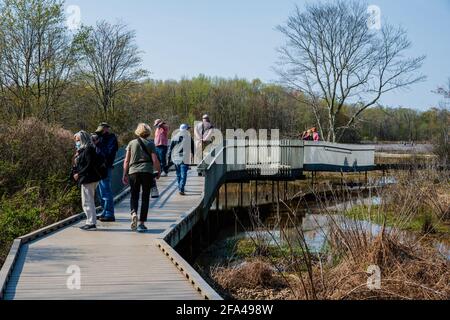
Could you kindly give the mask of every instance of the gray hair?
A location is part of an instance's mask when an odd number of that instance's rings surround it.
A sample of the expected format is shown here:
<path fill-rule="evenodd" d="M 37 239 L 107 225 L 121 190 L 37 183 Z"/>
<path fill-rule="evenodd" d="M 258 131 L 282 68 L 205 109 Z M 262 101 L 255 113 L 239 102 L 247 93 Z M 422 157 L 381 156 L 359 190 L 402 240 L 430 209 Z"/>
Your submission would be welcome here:
<path fill-rule="evenodd" d="M 75 137 L 79 137 L 80 139 L 81 144 L 81 148 L 86 148 L 91 145 L 92 145 L 92 138 L 90 134 L 89 134 L 85 131 L 80 131 L 73 136 Z"/>

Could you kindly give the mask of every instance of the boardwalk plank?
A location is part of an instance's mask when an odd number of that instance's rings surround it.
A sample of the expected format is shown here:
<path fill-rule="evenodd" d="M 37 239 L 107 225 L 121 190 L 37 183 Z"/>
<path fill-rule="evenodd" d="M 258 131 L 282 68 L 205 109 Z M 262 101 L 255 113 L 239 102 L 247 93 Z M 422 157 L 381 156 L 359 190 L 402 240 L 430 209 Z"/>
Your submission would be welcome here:
<path fill-rule="evenodd" d="M 143 300 L 151 299 L 190 300 L 203 298 L 154 244 L 154 240 L 183 218 L 194 203 L 201 199 L 204 181 L 191 170 L 187 187 L 188 197 L 178 195 L 174 174 L 157 182 L 162 196 L 156 200 L 152 199 L 148 224 L 149 230 L 145 235 L 130 232 L 129 197 L 116 206 L 116 223 L 99 223 L 97 232 L 82 232 L 79 228 L 84 222 L 64 228 L 54 233 L 24 245 L 20 252 L 5 293 L 5 299 L 60 300 L 64 299 L 97 300 L 124 299 Z M 72 265 L 80 266 L 81 274 L 81 290 L 69 290 L 66 284 L 70 275 L 65 272 Z"/>

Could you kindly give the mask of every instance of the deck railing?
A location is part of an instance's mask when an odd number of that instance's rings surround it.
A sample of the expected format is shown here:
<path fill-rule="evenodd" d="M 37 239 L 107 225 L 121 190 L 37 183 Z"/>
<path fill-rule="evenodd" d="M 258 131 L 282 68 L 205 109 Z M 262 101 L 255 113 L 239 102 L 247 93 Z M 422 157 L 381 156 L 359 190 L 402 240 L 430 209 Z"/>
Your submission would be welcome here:
<path fill-rule="evenodd" d="M 216 147 L 212 152 L 208 154 L 198 166 L 198 171 L 204 175 L 205 179 L 204 204 L 205 210 L 208 210 L 214 200 L 218 190 L 226 178 L 231 173 L 237 173 L 260 178 L 264 177 L 269 178 L 281 175 L 285 176 L 292 172 L 303 168 L 304 150 L 302 141 L 280 140 L 255 141 L 251 140 L 239 141 L 228 140 L 223 142 L 223 146 Z"/>

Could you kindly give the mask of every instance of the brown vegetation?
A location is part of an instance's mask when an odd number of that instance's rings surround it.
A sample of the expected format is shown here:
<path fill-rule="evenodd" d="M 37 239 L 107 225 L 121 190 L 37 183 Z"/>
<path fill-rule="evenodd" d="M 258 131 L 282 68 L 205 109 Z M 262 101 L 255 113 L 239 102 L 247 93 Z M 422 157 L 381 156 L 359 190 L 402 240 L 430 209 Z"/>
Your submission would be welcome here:
<path fill-rule="evenodd" d="M 312 252 L 308 247 L 303 231 L 294 223 L 295 213 L 292 208 L 291 225 L 281 230 L 285 244 L 276 244 L 283 258 L 275 261 L 269 255 L 261 256 L 261 252 L 270 252 L 270 250 L 255 250 L 255 255 L 239 266 L 228 266 L 212 269 L 211 276 L 221 288 L 237 299 L 328 299 L 332 300 L 401 299 L 446 300 L 450 298 L 450 264 L 448 258 L 437 249 L 435 238 L 429 237 L 435 230 L 440 229 L 440 240 L 445 241 L 449 239 L 448 225 L 449 191 L 448 193 L 449 172 L 430 170 L 397 175 L 398 183 L 386 188 L 374 190 L 373 194 L 381 198 L 381 203 L 345 207 L 339 216 L 335 212 L 337 204 L 352 200 L 349 196 L 336 195 L 318 201 L 318 205 L 329 220 L 329 231 L 322 230 L 327 236 L 327 244 L 322 252 Z M 368 288 L 370 266 L 377 266 L 381 273 L 381 287 L 378 289 Z M 254 236 L 255 245 L 267 247 L 267 242 L 258 240 L 264 237 Z M 259 221 L 259 229 L 270 234 L 274 232 Z M 362 194 L 355 203 L 364 203 L 364 198 Z M 432 220 L 422 219 L 423 216 L 432 216 Z"/>

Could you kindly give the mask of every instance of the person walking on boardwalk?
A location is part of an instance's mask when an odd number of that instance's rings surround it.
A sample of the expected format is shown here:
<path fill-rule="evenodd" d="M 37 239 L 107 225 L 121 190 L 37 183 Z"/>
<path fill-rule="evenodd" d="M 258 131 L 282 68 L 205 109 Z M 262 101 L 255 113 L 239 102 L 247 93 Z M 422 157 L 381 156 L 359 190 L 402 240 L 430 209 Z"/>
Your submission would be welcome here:
<path fill-rule="evenodd" d="M 81 186 L 82 206 L 87 218 L 86 225 L 80 228 L 83 230 L 88 231 L 92 231 L 96 230 L 96 216 L 95 191 L 102 177 L 99 171 L 100 161 L 98 161 L 99 157 L 93 144 L 90 135 L 84 131 L 81 131 L 74 135 L 74 138 L 77 151 L 74 157 L 73 163 L 72 174 L 73 179 Z"/>
<path fill-rule="evenodd" d="M 111 177 L 114 163 L 118 149 L 118 140 L 115 134 L 110 132 L 110 125 L 107 123 L 101 123 L 95 133 L 98 136 L 97 151 L 99 153 L 105 158 L 108 169 L 108 174 L 106 178 L 100 181 L 99 188 L 100 195 L 103 212 L 98 217 L 101 222 L 115 222 L 114 201 L 114 196 L 111 187 Z"/>
<path fill-rule="evenodd" d="M 130 185 L 131 191 L 131 198 L 130 202 L 131 210 L 131 230 L 143 233 L 147 230 L 145 224 L 148 218 L 148 214 L 152 181 L 160 178 L 161 170 L 154 143 L 148 140 L 151 135 L 151 128 L 148 124 L 140 123 L 135 132 L 138 138 L 130 142 L 128 146 L 124 164 L 123 184 Z M 139 226 L 137 217 L 139 206 L 139 199 L 142 190 L 140 217 L 139 218 Z M 156 177 L 154 174 L 156 169 Z"/>
<path fill-rule="evenodd" d="M 155 144 L 157 153 L 161 166 L 162 176 L 168 176 L 169 168 L 167 164 L 167 156 L 169 145 L 169 141 L 168 137 L 169 131 L 169 127 L 163 120 L 159 119 L 155 121 L 154 125 L 156 129 L 155 132 Z"/>
<path fill-rule="evenodd" d="M 169 153 L 169 163 L 174 163 L 176 170 L 179 193 L 183 196 L 185 195 L 185 188 L 187 180 L 187 176 L 189 168 L 189 164 L 191 164 L 191 160 L 194 154 L 194 142 L 189 131 L 190 127 L 186 124 L 182 124 L 179 131 L 173 138 L 170 146 Z"/>

